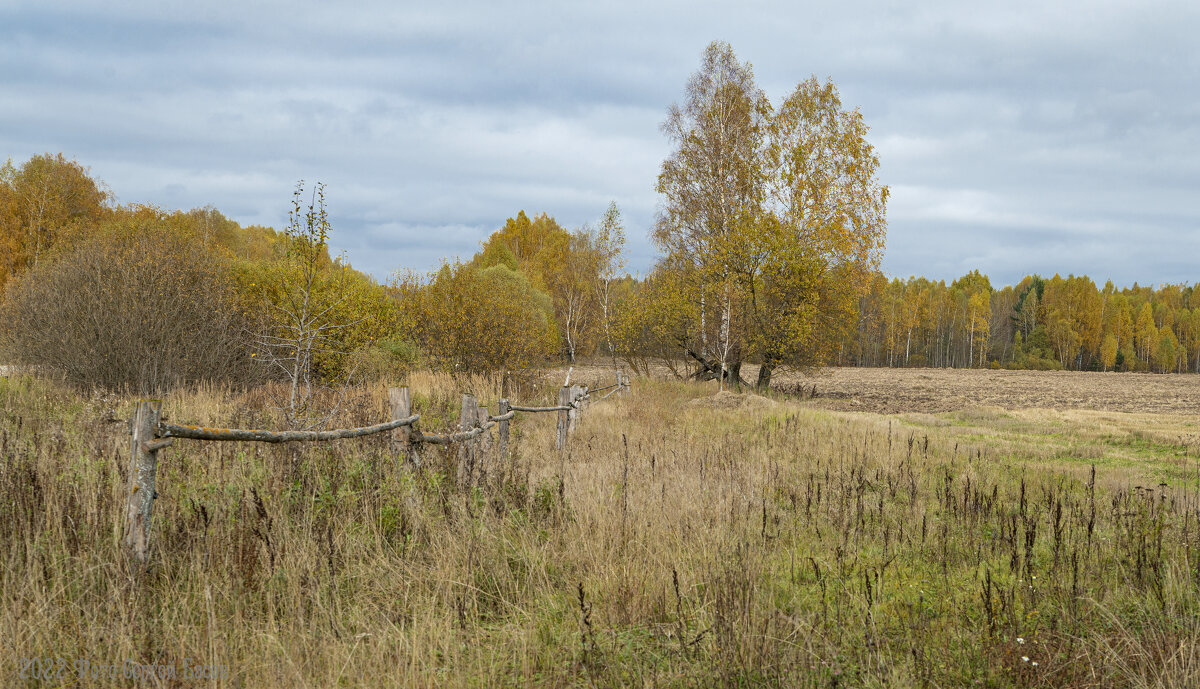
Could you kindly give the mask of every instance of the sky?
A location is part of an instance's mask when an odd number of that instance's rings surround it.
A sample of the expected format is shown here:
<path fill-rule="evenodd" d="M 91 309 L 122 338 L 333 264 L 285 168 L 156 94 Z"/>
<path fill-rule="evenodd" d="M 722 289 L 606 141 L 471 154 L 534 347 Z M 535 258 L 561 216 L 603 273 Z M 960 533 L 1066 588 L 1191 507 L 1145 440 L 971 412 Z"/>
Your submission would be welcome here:
<path fill-rule="evenodd" d="M 1200 2 L 828 2 L 822 3 L 568 2 L 322 2 L 0 2 L 0 157 L 19 163 L 38 153 L 62 153 L 90 168 L 123 203 L 150 203 L 169 209 L 213 206 L 240 223 L 284 227 L 297 181 L 325 183 L 335 249 L 381 281 L 398 269 L 430 270 L 444 258 L 469 258 L 487 236 L 517 212 L 548 213 L 569 229 L 598 221 L 613 200 L 626 220 L 629 271 L 645 274 L 658 256 L 648 236 L 660 202 L 654 183 L 670 145 L 659 128 L 711 40 L 728 41 L 775 103 L 811 74 L 836 83 L 845 107 L 860 109 L 881 162 L 878 181 L 891 187 L 884 273 L 950 280 L 978 268 L 998 287 L 1030 274 L 1084 274 L 1121 285 L 1200 281 Z"/>

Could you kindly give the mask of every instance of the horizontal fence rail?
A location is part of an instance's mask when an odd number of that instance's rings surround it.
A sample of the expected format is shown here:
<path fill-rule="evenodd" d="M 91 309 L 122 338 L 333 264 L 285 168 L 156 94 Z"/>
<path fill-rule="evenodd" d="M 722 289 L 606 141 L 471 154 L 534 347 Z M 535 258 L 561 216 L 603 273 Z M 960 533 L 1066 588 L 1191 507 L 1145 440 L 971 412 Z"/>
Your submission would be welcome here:
<path fill-rule="evenodd" d="M 217 428 L 158 423 L 158 436 L 164 438 L 182 438 L 200 440 L 225 441 L 246 441 L 276 443 L 303 441 L 325 441 L 365 436 L 415 424 L 420 419 L 419 415 L 413 415 L 409 417 L 371 426 L 329 431 L 288 431 L 276 432 L 264 430 Z"/>
<path fill-rule="evenodd" d="M 575 408 L 573 405 L 565 405 L 564 406 L 544 407 L 531 407 L 513 406 L 509 408 L 516 411 L 535 413 L 563 411 L 569 411 Z"/>
<path fill-rule="evenodd" d="M 517 413 L 558 413 L 556 448 L 564 451 L 570 432 L 589 403 L 592 393 L 613 388 L 601 401 L 614 393 L 630 391 L 630 378 L 618 370 L 616 383 L 591 391 L 582 385 L 571 386 L 568 371 L 567 383 L 560 388 L 557 406 L 539 407 L 510 405 L 507 399 L 499 400 L 499 414 L 490 415 L 486 407 L 479 407 L 473 395 L 464 395 L 458 431 L 444 434 L 424 433 L 418 426 L 421 416 L 413 413 L 408 387 L 388 389 L 392 420 L 371 426 L 323 431 L 273 431 L 257 429 L 236 429 L 170 424 L 162 420 L 160 401 L 140 401 L 130 422 L 131 436 L 131 454 L 126 515 L 125 543 L 129 559 L 138 564 L 145 564 L 149 557 L 153 503 L 156 496 L 157 452 L 172 445 L 174 439 L 279 443 L 341 440 L 392 431 L 392 448 L 408 466 L 421 467 L 419 445 L 458 446 L 459 481 L 471 480 L 482 451 L 494 447 L 488 431 L 498 427 L 498 438 L 494 446 L 501 459 L 507 455 L 510 422 Z"/>

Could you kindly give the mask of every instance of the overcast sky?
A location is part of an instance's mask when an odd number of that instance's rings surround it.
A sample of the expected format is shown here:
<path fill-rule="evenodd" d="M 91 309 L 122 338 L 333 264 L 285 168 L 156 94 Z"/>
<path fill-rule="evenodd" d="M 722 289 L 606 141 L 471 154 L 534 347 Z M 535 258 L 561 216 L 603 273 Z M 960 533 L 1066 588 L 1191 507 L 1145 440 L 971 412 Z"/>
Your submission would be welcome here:
<path fill-rule="evenodd" d="M 775 102 L 809 75 L 834 79 L 845 105 L 861 109 L 882 162 L 880 180 L 892 188 L 884 272 L 949 280 L 978 268 L 999 287 L 1030 273 L 1075 273 L 1120 284 L 1200 281 L 1200 3 L 1129 2 L 679 3 L 472 2 L 441 10 L 431 2 L 0 2 L 0 160 L 61 151 L 108 184 L 119 200 L 183 209 L 211 205 L 241 223 L 284 226 L 293 185 L 300 179 L 326 182 L 336 248 L 345 250 L 353 265 L 383 279 L 399 267 L 430 269 L 443 257 L 471 256 L 485 237 L 518 211 L 547 212 L 568 228 L 596 221 L 613 200 L 626 217 L 631 270 L 645 272 L 656 257 L 647 235 L 656 211 L 655 179 L 669 146 L 658 128 L 711 40 L 728 40 Z"/>

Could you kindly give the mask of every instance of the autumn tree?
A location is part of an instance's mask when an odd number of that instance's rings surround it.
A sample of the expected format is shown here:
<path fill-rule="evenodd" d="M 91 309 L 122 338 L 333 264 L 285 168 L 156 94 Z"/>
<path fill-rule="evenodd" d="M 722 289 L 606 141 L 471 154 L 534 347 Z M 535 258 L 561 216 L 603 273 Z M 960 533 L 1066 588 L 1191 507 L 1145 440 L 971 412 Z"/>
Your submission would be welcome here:
<path fill-rule="evenodd" d="M 671 107 L 664 129 L 675 148 L 662 167 L 657 188 L 665 199 L 653 236 L 659 247 L 677 260 L 691 260 L 699 275 L 701 355 L 709 359 L 705 303 L 711 292 L 719 301 L 718 376 L 736 381 L 742 359 L 751 357 L 760 363 L 757 387 L 766 388 L 776 367 L 814 365 L 829 359 L 828 344 L 854 328 L 856 300 L 882 255 L 887 189 L 875 180 L 879 162 L 866 138 L 867 129 L 860 112 L 844 110 L 834 84 L 811 78 L 803 82 L 774 109 L 755 83 L 750 65 L 739 62 L 728 44 L 715 42 L 706 49 L 700 70 L 689 81 L 684 105 Z"/>
<path fill-rule="evenodd" d="M 427 276 L 406 272 L 397 273 L 392 280 L 392 292 L 399 310 L 400 337 L 418 344 L 434 368 L 450 372 L 469 373 L 526 368 L 538 365 L 554 353 L 558 340 L 550 296 L 535 288 L 523 274 L 502 263 L 483 268 L 468 264 L 454 263 L 444 265 Z"/>
<path fill-rule="evenodd" d="M 614 348 L 618 355 L 636 371 L 649 375 L 651 360 L 662 361 L 676 377 L 684 378 L 688 373 L 679 366 L 679 352 L 684 352 L 693 360 L 700 358 L 700 303 L 694 298 L 699 288 L 699 279 L 695 266 L 690 260 L 674 259 L 670 255 L 657 263 L 651 273 L 626 294 L 614 319 L 613 328 Z"/>
<path fill-rule="evenodd" d="M 89 171 L 76 161 L 66 159 L 61 153 L 54 155 L 48 153 L 33 157 L 17 168 L 10 159 L 0 169 L 0 287 L 9 276 L 28 266 L 35 266 L 57 242 L 63 232 L 82 223 L 95 223 L 103 218 L 110 195 L 104 187 L 90 176 Z"/>
<path fill-rule="evenodd" d="M 381 292 L 363 305 L 363 292 L 355 279 L 356 274 L 341 262 L 329 259 L 328 242 L 332 229 L 325 203 L 324 184 L 315 184 L 306 202 L 304 182 L 298 182 L 294 191 L 288 226 L 284 231 L 286 252 L 281 260 L 265 265 L 259 288 L 265 306 L 260 331 L 256 334 L 257 358 L 288 383 L 288 395 L 279 405 L 288 424 L 296 428 L 314 428 L 323 425 L 336 409 L 318 408 L 316 392 L 325 384 L 344 377 L 343 361 L 353 347 L 364 345 L 364 341 L 355 342 L 349 334 L 379 319 L 382 309 L 374 308 L 386 303 Z"/>
<path fill-rule="evenodd" d="M 1177 369 L 1179 344 L 1176 335 L 1170 327 L 1164 325 L 1159 330 L 1156 346 L 1152 352 L 1152 359 L 1154 364 L 1161 372 L 1168 373 Z"/>
<path fill-rule="evenodd" d="M 568 361 L 591 352 L 600 338 L 610 339 L 611 284 L 622 264 L 624 233 L 619 211 L 614 202 L 596 227 L 585 226 L 572 231 L 565 230 L 551 215 L 540 214 L 531 219 L 522 211 L 489 237 L 471 263 L 476 269 L 504 265 L 525 275 L 533 288 L 550 296 L 562 352 Z"/>
<path fill-rule="evenodd" d="M 1100 349 L 1100 357 L 1103 368 L 1106 372 L 1115 366 L 1118 349 L 1117 337 L 1111 332 L 1104 336 Z"/>
<path fill-rule="evenodd" d="M 1133 336 L 1137 355 L 1143 362 L 1149 362 L 1153 353 L 1159 342 L 1159 330 L 1154 321 L 1153 314 L 1153 308 L 1148 300 L 1141 305 L 1135 322 Z"/>
<path fill-rule="evenodd" d="M 728 44 L 713 41 L 703 53 L 701 69 L 688 80 L 684 105 L 672 105 L 662 129 L 675 148 L 663 163 L 656 190 L 666 198 L 653 233 L 654 242 L 670 256 L 691 262 L 701 277 L 695 297 L 699 303 L 700 357 L 710 358 L 706 306 L 711 285 L 718 283 L 720 291 L 721 333 L 729 332 L 731 317 L 730 266 L 720 259 L 734 241 L 730 235 L 758 216 L 764 187 L 761 171 L 764 133 L 769 104 L 764 93 L 756 87 L 750 65 L 739 62 Z M 727 338 L 718 345 L 726 357 L 731 346 Z"/>
<path fill-rule="evenodd" d="M 626 239 L 623 222 L 617 203 L 613 201 L 606 210 L 595 232 L 594 248 L 597 254 L 596 293 L 601 327 L 607 352 L 611 356 L 615 356 L 612 326 L 614 319 L 614 284 L 625 264 L 624 253 Z"/>

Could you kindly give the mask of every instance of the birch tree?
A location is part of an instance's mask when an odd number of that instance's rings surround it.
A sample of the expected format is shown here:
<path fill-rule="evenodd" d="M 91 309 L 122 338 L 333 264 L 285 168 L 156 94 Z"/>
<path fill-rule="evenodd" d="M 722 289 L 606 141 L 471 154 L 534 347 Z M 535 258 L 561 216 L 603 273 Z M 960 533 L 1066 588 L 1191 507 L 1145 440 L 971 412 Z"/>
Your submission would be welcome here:
<path fill-rule="evenodd" d="M 613 307 L 613 282 L 618 279 L 625 264 L 624 255 L 625 235 L 623 222 L 617 204 L 613 200 L 606 211 L 597 229 L 595 242 L 598 255 L 597 270 L 597 287 L 596 292 L 603 334 L 608 354 L 615 360 L 616 355 L 612 333 L 612 326 L 614 318 Z"/>
<path fill-rule="evenodd" d="M 756 87 L 750 64 L 739 62 L 729 44 L 714 41 L 703 53 L 701 69 L 688 81 L 683 105 L 672 105 L 662 129 L 676 149 L 663 163 L 656 190 L 666 198 L 653 233 L 654 242 L 667 253 L 692 262 L 704 277 L 695 298 L 700 302 L 701 357 L 708 358 L 705 299 L 710 282 L 723 283 L 720 333 L 729 334 L 732 298 L 727 267 L 716 260 L 717 246 L 728 241 L 738 222 L 756 216 L 763 187 L 761 180 L 761 143 L 769 104 L 764 93 Z M 718 345 L 726 355 L 730 349 L 727 341 Z M 721 365 L 721 377 L 726 376 L 727 366 Z"/>
<path fill-rule="evenodd" d="M 355 293 L 345 284 L 349 276 L 345 268 L 329 259 L 328 242 L 332 229 L 325 204 L 324 184 L 316 183 L 308 203 L 304 202 L 305 188 L 302 180 L 294 190 L 288 226 L 284 232 L 288 248 L 284 259 L 269 278 L 272 284 L 264 285 L 268 304 L 263 327 L 255 339 L 258 350 L 254 355 L 288 382 L 288 397 L 280 405 L 288 424 L 293 428 L 310 429 L 322 426 L 336 410 L 317 409 L 315 394 L 322 382 L 314 365 L 323 356 L 343 355 L 338 345 L 339 334 L 373 316 L 369 311 L 357 318 L 347 319 L 341 307 Z"/>
<path fill-rule="evenodd" d="M 748 357 L 760 362 L 758 388 L 768 387 L 774 370 L 781 366 L 808 366 L 824 362 L 856 325 L 855 305 L 882 256 L 888 189 L 876 180 L 879 162 L 866 138 L 867 129 L 860 112 L 844 110 L 834 84 L 811 78 L 800 83 L 775 109 L 755 84 L 751 65 L 739 62 L 727 44 L 715 42 L 706 48 L 700 70 L 689 80 L 684 105 L 671 107 L 663 129 L 675 148 L 662 167 L 657 186 L 664 199 L 653 236 L 656 244 L 673 258 L 691 261 L 702 278 L 699 291 L 702 370 L 718 370 L 717 376 L 739 384 L 741 361 Z M 713 295 L 719 301 L 718 368 L 708 361 L 705 295 Z"/>

